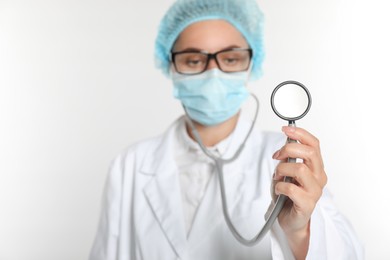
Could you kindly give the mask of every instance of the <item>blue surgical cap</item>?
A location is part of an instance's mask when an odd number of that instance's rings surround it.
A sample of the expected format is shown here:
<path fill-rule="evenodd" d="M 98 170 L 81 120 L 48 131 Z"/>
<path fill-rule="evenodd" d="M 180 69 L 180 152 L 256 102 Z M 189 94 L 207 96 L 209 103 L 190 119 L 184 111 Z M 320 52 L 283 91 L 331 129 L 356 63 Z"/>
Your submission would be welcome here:
<path fill-rule="evenodd" d="M 256 79 L 261 76 L 261 67 L 264 57 L 264 52 L 262 36 L 263 15 L 258 6 L 256 0 L 177 0 L 169 9 L 161 21 L 158 34 L 155 45 L 155 58 L 156 66 L 162 70 L 166 76 L 170 74 L 170 57 L 173 46 L 180 33 L 187 27 L 192 24 L 199 21 L 220 19 L 225 20 L 232 24 L 244 37 L 253 51 L 251 78 Z"/>

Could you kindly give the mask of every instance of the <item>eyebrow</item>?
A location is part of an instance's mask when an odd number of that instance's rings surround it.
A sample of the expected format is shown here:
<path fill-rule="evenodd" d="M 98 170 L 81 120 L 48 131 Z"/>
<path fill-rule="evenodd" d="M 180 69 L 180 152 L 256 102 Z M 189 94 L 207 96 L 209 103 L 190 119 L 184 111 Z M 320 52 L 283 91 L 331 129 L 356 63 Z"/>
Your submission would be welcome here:
<path fill-rule="evenodd" d="M 200 52 L 200 51 L 208 53 L 208 52 L 199 48 L 193 47 L 190 47 L 186 48 L 182 50 L 175 50 L 177 51 L 172 50 L 172 52 L 189 52 L 193 51 L 196 52 Z M 247 47 L 243 47 L 236 45 L 230 45 L 228 46 L 217 51 L 217 52 L 231 49 L 236 48 L 245 48 Z"/>

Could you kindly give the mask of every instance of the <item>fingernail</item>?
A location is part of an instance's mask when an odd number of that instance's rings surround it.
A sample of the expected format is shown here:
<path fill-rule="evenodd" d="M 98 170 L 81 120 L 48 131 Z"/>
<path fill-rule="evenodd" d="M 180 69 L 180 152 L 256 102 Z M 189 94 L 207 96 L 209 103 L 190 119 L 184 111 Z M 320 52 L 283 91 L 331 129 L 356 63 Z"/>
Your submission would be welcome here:
<path fill-rule="evenodd" d="M 289 133 L 295 132 L 295 127 L 283 126 L 282 129 L 283 132 L 291 132 Z"/>
<path fill-rule="evenodd" d="M 274 159 L 278 158 L 279 154 L 280 154 L 280 150 L 279 150 L 275 152 L 272 157 Z"/>

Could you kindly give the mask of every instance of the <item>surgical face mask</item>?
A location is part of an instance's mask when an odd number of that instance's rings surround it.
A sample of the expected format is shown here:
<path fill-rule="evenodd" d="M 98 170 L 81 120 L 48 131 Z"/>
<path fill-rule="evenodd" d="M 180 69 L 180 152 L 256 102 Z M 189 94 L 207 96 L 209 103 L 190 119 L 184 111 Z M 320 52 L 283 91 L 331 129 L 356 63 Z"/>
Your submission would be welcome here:
<path fill-rule="evenodd" d="M 174 97 L 182 102 L 190 118 L 195 121 L 203 125 L 210 126 L 219 124 L 230 118 L 238 112 L 243 103 L 249 95 L 246 85 L 248 78 L 248 72 L 225 73 L 217 69 L 212 69 L 197 75 L 182 75 L 174 72 L 172 77 L 174 86 Z"/>

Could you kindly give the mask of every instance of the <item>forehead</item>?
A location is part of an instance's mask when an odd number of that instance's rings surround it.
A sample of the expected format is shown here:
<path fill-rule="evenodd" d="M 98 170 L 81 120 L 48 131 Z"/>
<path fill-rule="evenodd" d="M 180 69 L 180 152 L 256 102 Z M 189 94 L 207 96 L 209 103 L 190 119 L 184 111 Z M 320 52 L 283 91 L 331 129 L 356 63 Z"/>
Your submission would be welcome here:
<path fill-rule="evenodd" d="M 173 51 L 181 51 L 187 49 L 195 49 L 202 50 L 210 52 L 215 52 L 225 48 L 233 46 L 238 47 L 249 47 L 245 39 L 240 32 L 233 25 L 226 21 L 222 20 L 207 20 L 194 23 L 185 28 L 181 33 L 178 38 L 173 47 Z"/>

